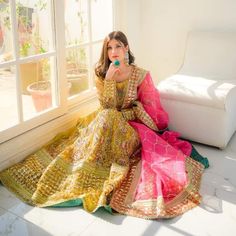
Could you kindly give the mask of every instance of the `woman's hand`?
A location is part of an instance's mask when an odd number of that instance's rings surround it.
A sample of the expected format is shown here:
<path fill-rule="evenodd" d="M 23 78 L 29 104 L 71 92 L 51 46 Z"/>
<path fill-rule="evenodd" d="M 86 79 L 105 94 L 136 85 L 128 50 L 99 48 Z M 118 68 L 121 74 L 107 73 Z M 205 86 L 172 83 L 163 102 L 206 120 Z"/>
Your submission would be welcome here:
<path fill-rule="evenodd" d="M 106 74 L 105 80 L 106 79 L 107 80 L 113 80 L 111 79 L 115 80 L 115 79 L 120 72 L 120 71 L 119 67 L 114 66 L 113 63 L 110 63 L 110 65 Z"/>

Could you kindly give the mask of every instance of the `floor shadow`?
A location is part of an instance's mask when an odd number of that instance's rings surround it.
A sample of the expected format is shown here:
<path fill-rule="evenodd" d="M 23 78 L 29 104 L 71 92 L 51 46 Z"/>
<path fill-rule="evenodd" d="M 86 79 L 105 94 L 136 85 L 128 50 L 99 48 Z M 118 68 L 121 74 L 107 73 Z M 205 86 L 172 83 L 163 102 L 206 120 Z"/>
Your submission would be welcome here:
<path fill-rule="evenodd" d="M 158 235 L 158 229 L 159 231 L 161 227 L 165 227 L 175 232 L 173 232 L 173 233 L 185 236 L 194 236 L 194 234 L 192 234 L 176 227 L 171 224 L 174 224 L 179 220 L 181 219 L 181 216 L 170 219 L 162 219 L 157 221 L 153 221 L 146 229 L 141 235 L 144 236 L 151 236 Z"/>

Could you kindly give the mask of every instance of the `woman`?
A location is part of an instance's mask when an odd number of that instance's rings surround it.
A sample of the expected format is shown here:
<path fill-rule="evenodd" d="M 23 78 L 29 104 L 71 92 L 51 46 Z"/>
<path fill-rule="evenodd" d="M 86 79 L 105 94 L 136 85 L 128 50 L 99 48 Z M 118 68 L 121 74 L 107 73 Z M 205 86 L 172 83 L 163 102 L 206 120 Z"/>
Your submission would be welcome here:
<path fill-rule="evenodd" d="M 105 38 L 100 59 L 94 71 L 97 76 L 96 84 L 101 108 L 96 112 L 90 115 L 84 120 L 80 120 L 74 129 L 60 135 L 44 147 L 21 162 L 7 169 L 0 173 L 2 183 L 27 203 L 41 207 L 50 206 L 73 206 L 82 204 L 87 211 L 94 212 L 101 206 L 114 210 L 120 213 L 150 219 L 174 217 L 199 204 L 200 200 L 199 189 L 201 175 L 204 168 L 202 164 L 188 157 L 193 149 L 188 142 L 178 139 L 178 134 L 170 131 L 160 132 L 167 128 L 168 122 L 168 116 L 161 106 L 158 93 L 154 86 L 149 72 L 134 65 L 134 57 L 130 50 L 126 36 L 121 31 L 113 31 Z"/>

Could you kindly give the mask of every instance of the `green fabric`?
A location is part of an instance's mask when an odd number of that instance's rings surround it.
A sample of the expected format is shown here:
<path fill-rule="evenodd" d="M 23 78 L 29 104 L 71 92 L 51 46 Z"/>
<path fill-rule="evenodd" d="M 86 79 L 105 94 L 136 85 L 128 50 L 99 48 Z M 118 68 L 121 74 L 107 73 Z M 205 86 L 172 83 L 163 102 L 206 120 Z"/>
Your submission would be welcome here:
<path fill-rule="evenodd" d="M 54 205 L 50 206 L 53 207 L 58 207 L 58 208 L 62 207 L 66 207 L 81 206 L 82 204 L 82 200 L 80 199 L 74 199 L 72 200 L 67 201 Z"/>
<path fill-rule="evenodd" d="M 83 204 L 82 200 L 80 199 L 74 199 L 72 200 L 67 201 L 54 205 L 53 205 L 49 207 L 60 208 L 69 207 L 82 206 Z M 106 205 L 100 208 L 103 208 L 110 213 L 113 214 L 112 208 L 108 205 Z"/>
<path fill-rule="evenodd" d="M 105 208 L 105 210 L 109 212 L 111 214 L 113 214 L 113 212 L 112 208 L 108 205 L 107 205 L 103 207 Z"/>
<path fill-rule="evenodd" d="M 190 155 L 191 158 L 199 162 L 204 165 L 205 169 L 209 167 L 209 162 L 207 158 L 202 156 L 203 155 L 200 155 L 196 149 L 195 149 L 193 145 L 192 146 L 192 151 Z"/>

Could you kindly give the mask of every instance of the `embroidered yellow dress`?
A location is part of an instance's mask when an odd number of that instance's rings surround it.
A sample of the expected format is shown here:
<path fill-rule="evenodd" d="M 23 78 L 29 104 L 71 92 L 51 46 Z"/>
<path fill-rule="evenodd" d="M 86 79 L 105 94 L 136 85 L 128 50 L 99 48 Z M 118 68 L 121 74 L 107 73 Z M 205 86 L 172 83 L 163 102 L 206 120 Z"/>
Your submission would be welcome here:
<path fill-rule="evenodd" d="M 131 78 L 122 82 L 108 81 L 105 84 L 100 78 L 98 81 L 103 88 L 104 95 L 102 97 L 104 107 L 92 116 L 92 121 L 86 127 L 86 120 L 80 121 L 75 129 L 60 135 L 44 147 L 31 155 L 21 162 L 7 169 L 0 173 L 0 178 L 3 184 L 16 194 L 20 198 L 30 204 L 42 207 L 56 204 L 74 199 L 82 199 L 83 205 L 86 210 L 90 212 L 95 211 L 98 207 L 106 205 L 109 198 L 109 194 L 119 185 L 126 176 L 129 169 L 129 158 L 139 145 L 139 140 L 137 132 L 130 126 L 120 110 L 126 101 L 126 108 L 131 101 L 129 97 L 127 102 L 127 88 L 132 85 Z M 91 116 L 86 119 L 91 121 Z"/>
<path fill-rule="evenodd" d="M 59 205 L 65 205 L 74 201 L 76 205 L 82 203 L 86 211 L 93 212 L 101 206 L 108 206 L 120 213 L 150 219 L 167 218 L 179 215 L 199 204 L 201 198 L 199 194 L 200 181 L 203 169 L 203 165 L 187 157 L 191 151 L 191 145 L 187 142 L 178 140 L 174 132 L 165 132 L 161 135 L 155 131 L 166 128 L 168 124 L 168 114 L 162 109 L 158 93 L 148 72 L 133 65 L 130 78 L 122 82 L 117 82 L 110 80 L 97 79 L 96 84 L 101 108 L 84 119 L 80 119 L 76 127 L 58 136 L 42 148 L 28 157 L 23 161 L 8 168 L 0 173 L 0 181 L 20 198 L 30 204 L 41 207 Z"/>

